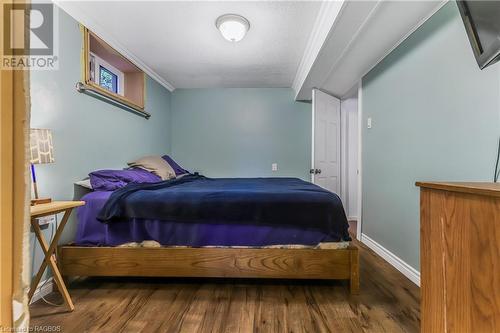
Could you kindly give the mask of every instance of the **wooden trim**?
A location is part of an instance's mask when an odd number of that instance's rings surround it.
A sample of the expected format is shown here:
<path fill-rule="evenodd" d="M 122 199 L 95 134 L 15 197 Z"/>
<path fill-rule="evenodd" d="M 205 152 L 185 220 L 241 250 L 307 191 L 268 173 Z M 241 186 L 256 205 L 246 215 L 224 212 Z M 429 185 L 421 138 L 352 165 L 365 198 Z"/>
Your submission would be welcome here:
<path fill-rule="evenodd" d="M 144 81 L 143 86 L 143 90 L 142 103 L 144 107 L 146 102 L 147 86 L 147 78 L 144 72 L 143 75 L 143 79 Z"/>
<path fill-rule="evenodd" d="M 62 274 L 66 276 L 127 276 L 150 277 L 211 277 L 256 278 L 309 279 L 334 279 L 349 280 L 351 284 L 351 292 L 356 293 L 359 289 L 358 249 L 354 246 L 343 249 L 279 249 L 231 248 L 141 248 L 109 247 L 83 247 L 67 245 L 59 248 L 59 263 Z"/>
<path fill-rule="evenodd" d="M 90 52 L 90 39 L 89 37 L 90 35 L 97 40 L 103 43 L 105 47 L 111 51 L 115 52 L 118 54 L 133 67 L 137 69 L 138 72 L 142 72 L 144 75 L 144 72 L 137 66 L 131 61 L 114 48 L 111 46 L 96 34 L 87 28 L 83 26 L 83 32 L 85 33 L 85 37 L 87 41 L 86 45 L 85 43 L 87 57 Z M 90 72 L 86 72 L 88 76 L 88 74 Z M 88 62 L 86 64 L 88 67 Z"/>
<path fill-rule="evenodd" d="M 457 192 L 487 196 L 500 197 L 500 183 L 488 182 L 416 182 L 416 186 L 418 186 L 422 188 L 426 188 L 453 192 Z"/>
<path fill-rule="evenodd" d="M 24 316 L 18 313 L 14 313 L 18 320 L 27 322 L 28 318 L 26 292 L 29 281 L 29 270 L 28 263 L 24 258 L 29 255 L 29 220 L 28 208 L 30 204 L 29 179 L 29 163 L 28 152 L 26 142 L 29 142 L 29 118 L 30 120 L 29 101 L 30 90 L 29 83 L 29 72 L 16 70 L 14 74 L 14 135 L 13 139 L 14 151 L 13 188 L 14 192 L 13 213 L 13 255 L 14 260 L 13 267 L 13 300 L 25 306 Z M 22 323 L 14 321 L 14 326 L 17 327 Z"/>
<path fill-rule="evenodd" d="M 85 83 L 87 79 L 90 72 L 89 63 L 89 48 L 90 50 L 88 33 L 86 33 L 86 29 L 87 30 L 84 26 L 80 24 L 80 29 L 82 36 L 81 60 L 81 81 Z"/>
<path fill-rule="evenodd" d="M 360 285 L 359 276 L 359 257 L 358 248 L 352 246 L 348 249 L 350 249 L 350 290 L 351 294 L 359 294 L 359 283 Z"/>
<path fill-rule="evenodd" d="M 26 189 L 28 180 L 26 150 L 25 144 L 27 137 L 27 130 L 29 115 L 27 104 L 27 94 L 29 94 L 29 72 L 24 70 L 15 70 L 1 69 L 0 74 L 0 150 L 1 154 L 0 163 L 0 266 L 0 328 L 12 329 L 19 326 L 22 321 L 26 322 L 27 314 L 20 309 L 14 314 L 13 307 L 13 301 L 26 307 L 25 287 L 27 276 L 24 264 L 24 238 L 28 229 L 27 211 L 28 193 Z M 0 23 L 0 43 L 3 43 L 4 26 Z M 26 41 L 24 45 L 29 45 L 29 34 L 25 34 Z M 3 4 L 13 2 L 1 0 L 0 5 L 3 11 Z"/>
<path fill-rule="evenodd" d="M 90 48 L 90 44 L 89 35 L 91 35 L 98 40 L 102 42 L 105 46 L 114 51 L 120 53 L 117 51 L 91 31 L 82 25 L 79 26 L 82 32 L 83 47 L 82 48 L 82 79 L 85 84 L 92 87 L 92 89 L 97 90 L 100 94 L 104 95 L 109 98 L 130 107 L 139 112 L 144 112 L 145 108 L 145 104 L 146 94 L 145 86 L 146 82 L 145 73 L 129 60 L 122 55 L 122 57 L 139 71 L 141 71 L 144 78 L 143 93 L 142 100 L 142 104 L 138 104 L 123 96 L 116 94 L 105 89 L 101 87 L 97 84 L 91 80 L 90 75 L 89 58 Z"/>
<path fill-rule="evenodd" d="M 13 222 L 14 218 L 13 207 L 14 200 L 13 181 L 12 177 L 14 168 L 13 141 L 13 116 L 14 112 L 13 93 L 14 82 L 13 77 L 13 71 L 4 70 L 0 70 L 0 88 L 1 92 L 0 99 L 0 147 L 1 151 L 0 182 L 0 260 L 1 264 L 0 285 L 0 327 L 4 327 L 9 328 L 13 326 L 12 317 L 13 267 Z"/>

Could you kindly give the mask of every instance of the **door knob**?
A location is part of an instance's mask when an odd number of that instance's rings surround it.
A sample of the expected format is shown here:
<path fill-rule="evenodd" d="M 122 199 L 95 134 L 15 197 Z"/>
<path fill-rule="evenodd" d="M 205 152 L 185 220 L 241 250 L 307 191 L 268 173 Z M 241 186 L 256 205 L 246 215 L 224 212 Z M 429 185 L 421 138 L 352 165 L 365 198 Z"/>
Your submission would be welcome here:
<path fill-rule="evenodd" d="M 310 171 L 310 174 L 315 174 L 315 169 L 310 169 L 309 173 Z"/>
<path fill-rule="evenodd" d="M 315 174 L 320 174 L 321 173 L 321 169 L 315 169 Z"/>

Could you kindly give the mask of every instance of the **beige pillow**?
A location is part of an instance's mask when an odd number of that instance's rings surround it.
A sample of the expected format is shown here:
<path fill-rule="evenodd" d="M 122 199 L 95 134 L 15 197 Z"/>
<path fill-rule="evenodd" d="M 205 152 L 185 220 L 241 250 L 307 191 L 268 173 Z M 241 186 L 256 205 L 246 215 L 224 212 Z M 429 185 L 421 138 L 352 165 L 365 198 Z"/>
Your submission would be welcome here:
<path fill-rule="evenodd" d="M 146 156 L 135 161 L 127 163 L 131 167 L 135 167 L 143 169 L 153 173 L 159 176 L 162 180 L 166 180 L 171 179 L 176 177 L 175 172 L 172 168 L 162 157 L 158 156 Z"/>

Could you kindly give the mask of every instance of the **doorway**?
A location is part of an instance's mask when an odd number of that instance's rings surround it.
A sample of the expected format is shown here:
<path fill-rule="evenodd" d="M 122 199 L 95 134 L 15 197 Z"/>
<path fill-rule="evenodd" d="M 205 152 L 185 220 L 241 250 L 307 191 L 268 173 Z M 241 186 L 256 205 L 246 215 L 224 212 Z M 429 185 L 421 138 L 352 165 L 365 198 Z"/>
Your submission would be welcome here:
<path fill-rule="evenodd" d="M 360 188 L 361 184 L 360 165 L 360 120 L 358 86 L 351 89 L 343 98 L 339 99 L 320 90 L 313 88 L 312 99 L 312 139 L 311 182 L 339 195 L 343 203 L 350 227 L 350 232 L 355 238 L 360 239 L 361 231 L 361 215 Z"/>
<path fill-rule="evenodd" d="M 361 197 L 360 193 L 361 179 L 360 156 L 360 102 L 358 88 L 356 84 L 341 100 L 341 177 L 342 181 L 341 190 L 341 197 L 344 204 L 350 227 L 350 232 L 359 240 L 361 236 Z"/>

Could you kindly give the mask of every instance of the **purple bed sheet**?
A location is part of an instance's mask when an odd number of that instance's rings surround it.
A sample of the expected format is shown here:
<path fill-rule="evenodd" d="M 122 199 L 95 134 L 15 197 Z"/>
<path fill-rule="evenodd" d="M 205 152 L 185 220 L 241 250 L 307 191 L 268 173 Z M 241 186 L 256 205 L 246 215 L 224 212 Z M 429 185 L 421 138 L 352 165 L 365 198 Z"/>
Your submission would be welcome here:
<path fill-rule="evenodd" d="M 190 246 L 194 247 L 213 246 L 261 246 L 290 244 L 315 245 L 321 242 L 330 242 L 334 241 L 331 236 L 320 231 L 300 228 L 279 226 L 232 225 L 224 224 L 182 223 L 162 220 L 142 219 L 135 218 L 106 224 L 99 222 L 96 217 L 112 192 L 104 191 L 96 191 L 87 194 L 82 198 L 87 204 L 77 209 L 78 225 L 75 242 L 79 246 L 115 246 L 130 242 L 141 242 L 147 240 L 153 240 L 165 246 Z"/>

